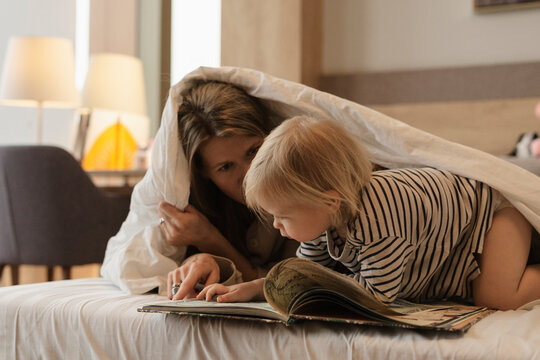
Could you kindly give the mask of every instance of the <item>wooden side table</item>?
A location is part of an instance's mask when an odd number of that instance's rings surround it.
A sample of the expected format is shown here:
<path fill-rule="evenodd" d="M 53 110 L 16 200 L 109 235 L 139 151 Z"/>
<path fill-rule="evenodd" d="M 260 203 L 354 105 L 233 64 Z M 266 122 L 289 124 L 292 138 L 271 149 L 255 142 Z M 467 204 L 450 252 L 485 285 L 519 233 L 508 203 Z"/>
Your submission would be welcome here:
<path fill-rule="evenodd" d="M 87 170 L 86 172 L 97 186 L 105 191 L 110 192 L 124 194 L 128 194 L 132 192 L 133 188 L 144 176 L 147 170 L 148 169 L 130 169 L 128 170 Z"/>

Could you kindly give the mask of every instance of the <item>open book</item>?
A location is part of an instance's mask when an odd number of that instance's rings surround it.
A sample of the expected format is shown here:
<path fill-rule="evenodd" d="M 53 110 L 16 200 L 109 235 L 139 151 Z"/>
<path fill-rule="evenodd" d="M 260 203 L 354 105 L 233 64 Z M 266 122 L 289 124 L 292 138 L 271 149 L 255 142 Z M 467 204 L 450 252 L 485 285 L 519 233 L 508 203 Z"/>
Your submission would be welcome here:
<path fill-rule="evenodd" d="M 290 258 L 282 261 L 274 266 L 267 275 L 264 287 L 266 302 L 220 303 L 215 301 L 193 300 L 167 301 L 145 305 L 137 310 L 143 312 L 153 312 L 194 315 L 277 321 L 289 324 L 304 320 L 315 320 L 359 324 L 402 327 L 451 331 L 466 331 L 472 324 L 494 311 L 486 308 L 447 302 L 424 304 L 418 304 L 400 300 L 388 305 L 379 301 L 355 281 L 349 277 L 307 260 L 296 258 Z"/>

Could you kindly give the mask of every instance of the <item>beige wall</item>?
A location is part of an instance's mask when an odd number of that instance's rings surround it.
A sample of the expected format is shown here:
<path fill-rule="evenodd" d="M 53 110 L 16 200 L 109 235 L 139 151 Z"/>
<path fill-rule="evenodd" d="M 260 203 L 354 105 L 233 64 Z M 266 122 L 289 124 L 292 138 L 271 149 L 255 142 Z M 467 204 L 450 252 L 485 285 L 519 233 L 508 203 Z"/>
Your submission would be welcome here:
<path fill-rule="evenodd" d="M 534 116 L 534 108 L 540 98 L 540 89 L 537 85 L 540 68 L 540 47 L 537 42 L 540 31 L 540 8 L 484 14 L 474 13 L 472 0 L 459 0 L 443 1 L 421 0 L 396 1 L 386 0 L 323 0 L 323 53 L 321 86 L 323 90 L 368 106 L 407 123 L 447 139 L 498 155 L 509 154 L 521 133 L 540 129 L 540 120 Z"/>
<path fill-rule="evenodd" d="M 520 134 L 527 132 L 538 132 L 540 128 L 540 119 L 536 118 L 532 111 L 538 102 L 538 98 L 520 98 L 515 99 L 439 102 L 383 105 L 372 105 L 371 108 L 418 128 L 443 138 L 496 155 L 508 155 L 514 148 Z"/>
<path fill-rule="evenodd" d="M 316 86 L 320 70 L 321 48 L 321 0 L 282 0 L 264 1 L 242 0 L 222 0 L 222 36 L 221 57 L 222 65 L 246 67 L 260 70 L 281 78 Z"/>
<path fill-rule="evenodd" d="M 276 76 L 299 81 L 301 76 L 301 40 L 300 25 L 298 17 L 301 10 L 301 0 L 288 0 L 266 1 L 258 3 L 251 0 L 223 0 L 222 5 L 222 64 L 262 69 Z"/>
<path fill-rule="evenodd" d="M 324 21 L 322 70 L 323 74 L 370 72 L 479 65 L 536 61 L 540 61 L 540 48 L 538 41 L 540 30 L 540 8 L 480 15 L 473 12 L 473 0 L 450 0 L 446 1 L 418 0 L 397 1 L 387 0 L 323 0 Z"/>
<path fill-rule="evenodd" d="M 97 53 L 108 52 L 118 53 L 138 57 L 142 59 L 147 99 L 147 112 L 150 119 L 150 133 L 152 137 L 157 131 L 164 101 L 161 87 L 164 83 L 169 89 L 168 78 L 168 70 L 162 72 L 161 65 L 161 49 L 162 7 L 170 8 L 170 0 L 90 0 L 90 36 L 89 51 L 90 55 Z"/>
<path fill-rule="evenodd" d="M 90 32 L 89 51 L 90 55 L 97 53 L 110 52 L 123 54 L 137 57 L 137 0 L 91 0 L 90 5 Z"/>
<path fill-rule="evenodd" d="M 138 25 L 137 30 L 138 46 L 138 55 L 143 63 L 144 77 L 147 95 L 147 110 L 151 125 L 150 132 L 152 138 L 157 131 L 160 123 L 163 97 L 160 90 L 163 83 L 167 83 L 168 77 L 162 76 L 161 61 L 161 27 L 162 23 L 161 19 L 162 3 L 168 4 L 171 0 L 138 0 Z"/>
<path fill-rule="evenodd" d="M 9 36 L 50 36 L 67 38 L 73 41 L 75 37 L 75 0 L 0 0 L 0 70 L 2 66 Z"/>

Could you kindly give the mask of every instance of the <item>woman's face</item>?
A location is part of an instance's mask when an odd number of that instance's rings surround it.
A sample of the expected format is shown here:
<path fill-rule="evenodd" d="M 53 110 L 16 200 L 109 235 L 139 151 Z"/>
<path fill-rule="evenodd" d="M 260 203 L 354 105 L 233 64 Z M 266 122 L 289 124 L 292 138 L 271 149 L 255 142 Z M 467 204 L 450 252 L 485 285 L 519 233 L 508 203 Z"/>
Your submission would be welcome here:
<path fill-rule="evenodd" d="M 256 153 L 263 142 L 263 137 L 257 136 L 241 136 L 240 135 L 227 137 L 214 137 L 206 141 L 201 145 L 200 154 L 203 164 L 203 176 L 208 178 L 227 196 L 240 203 L 245 204 L 243 188 L 243 183 L 244 177 Z"/>

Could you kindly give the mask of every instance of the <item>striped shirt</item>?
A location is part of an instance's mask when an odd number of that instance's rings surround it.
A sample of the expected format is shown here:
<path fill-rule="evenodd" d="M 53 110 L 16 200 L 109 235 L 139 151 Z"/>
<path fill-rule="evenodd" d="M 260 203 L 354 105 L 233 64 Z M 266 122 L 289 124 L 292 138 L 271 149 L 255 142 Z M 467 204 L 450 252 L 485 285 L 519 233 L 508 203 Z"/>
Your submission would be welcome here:
<path fill-rule="evenodd" d="M 471 282 L 480 272 L 474 253 L 481 253 L 486 232 L 490 228 L 493 216 L 492 189 L 481 182 L 430 168 L 417 169 L 399 169 L 374 172 L 369 184 L 361 190 L 361 213 L 347 224 L 347 237 L 342 239 L 334 228 L 330 229 L 314 240 L 301 243 L 296 256 L 315 261 L 332 268 L 339 262 L 345 266 L 357 281 L 383 302 L 391 302 L 397 297 L 414 301 L 457 297 L 467 299 L 472 295 Z"/>

